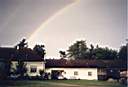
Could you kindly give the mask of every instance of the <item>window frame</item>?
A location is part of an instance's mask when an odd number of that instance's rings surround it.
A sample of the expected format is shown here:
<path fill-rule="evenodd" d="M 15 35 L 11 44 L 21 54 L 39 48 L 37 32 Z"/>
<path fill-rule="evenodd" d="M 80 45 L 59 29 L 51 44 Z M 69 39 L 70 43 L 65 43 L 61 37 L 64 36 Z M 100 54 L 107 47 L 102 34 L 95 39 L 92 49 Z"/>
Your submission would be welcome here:
<path fill-rule="evenodd" d="M 88 73 L 88 76 L 92 76 L 92 72 L 90 70 Z"/>
<path fill-rule="evenodd" d="M 79 75 L 78 71 L 74 71 L 74 75 L 77 76 Z"/>
<path fill-rule="evenodd" d="M 30 73 L 36 73 L 37 71 L 37 66 L 30 66 Z"/>

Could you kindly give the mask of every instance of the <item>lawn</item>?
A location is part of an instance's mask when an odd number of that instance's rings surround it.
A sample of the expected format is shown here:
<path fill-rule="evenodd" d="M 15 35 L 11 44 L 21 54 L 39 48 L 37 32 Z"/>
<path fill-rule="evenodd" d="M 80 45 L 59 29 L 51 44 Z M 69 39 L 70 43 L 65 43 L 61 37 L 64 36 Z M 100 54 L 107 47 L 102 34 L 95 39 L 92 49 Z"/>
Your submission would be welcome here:
<path fill-rule="evenodd" d="M 118 83 L 114 82 L 100 81 L 95 81 L 81 80 L 45 80 L 41 81 L 12 81 L 4 82 L 4 83 L 0 85 L 0 87 L 127 87 L 122 85 L 121 85 Z"/>

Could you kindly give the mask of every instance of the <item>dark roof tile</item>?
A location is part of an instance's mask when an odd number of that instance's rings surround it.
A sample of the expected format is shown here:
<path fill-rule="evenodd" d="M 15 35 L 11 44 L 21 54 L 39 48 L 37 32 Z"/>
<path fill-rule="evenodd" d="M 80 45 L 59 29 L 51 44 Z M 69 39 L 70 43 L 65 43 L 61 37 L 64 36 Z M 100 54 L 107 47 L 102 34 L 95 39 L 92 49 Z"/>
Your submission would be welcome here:
<path fill-rule="evenodd" d="M 46 66 L 45 64 L 46 68 L 58 67 L 69 68 L 83 68 L 87 67 L 85 68 L 89 67 L 94 68 L 94 67 L 103 68 L 126 68 L 127 67 L 127 63 L 124 62 L 120 60 L 80 60 L 76 59 L 78 60 L 73 60 L 59 59 L 47 59 L 46 62 Z"/>

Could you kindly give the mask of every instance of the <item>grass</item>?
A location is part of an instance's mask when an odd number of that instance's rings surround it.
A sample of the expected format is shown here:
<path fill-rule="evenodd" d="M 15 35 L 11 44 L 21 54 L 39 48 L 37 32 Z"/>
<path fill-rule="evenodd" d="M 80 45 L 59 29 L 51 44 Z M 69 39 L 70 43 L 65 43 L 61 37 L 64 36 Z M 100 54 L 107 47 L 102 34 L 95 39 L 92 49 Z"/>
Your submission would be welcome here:
<path fill-rule="evenodd" d="M 4 82 L 4 83 L 0 85 L 0 87 L 127 87 L 125 86 L 115 82 L 100 81 L 96 81 L 82 80 L 44 80 L 42 81 L 10 81 Z"/>

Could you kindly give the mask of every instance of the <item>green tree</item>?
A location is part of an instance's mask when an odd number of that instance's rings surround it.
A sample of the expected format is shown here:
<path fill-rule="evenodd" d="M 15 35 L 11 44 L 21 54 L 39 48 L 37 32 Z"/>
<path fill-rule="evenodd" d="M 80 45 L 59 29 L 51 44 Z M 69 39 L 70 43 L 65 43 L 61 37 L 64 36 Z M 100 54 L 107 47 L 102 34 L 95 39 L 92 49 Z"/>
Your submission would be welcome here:
<path fill-rule="evenodd" d="M 0 80 L 6 80 L 8 76 L 9 72 L 9 67 L 6 61 L 1 61 L 0 64 Z"/>
<path fill-rule="evenodd" d="M 97 47 L 96 49 L 95 47 L 94 55 L 95 53 L 95 58 L 98 59 L 117 59 L 117 51 L 115 50 L 110 49 L 106 47 L 106 48 Z"/>
<path fill-rule="evenodd" d="M 22 41 L 20 41 L 20 43 L 15 46 L 16 50 L 17 56 L 16 56 L 18 60 L 17 59 L 18 62 L 16 66 L 16 69 L 14 73 L 20 77 L 18 78 L 22 78 L 26 75 L 27 71 L 26 65 L 23 60 L 23 58 L 27 55 L 24 51 L 28 46 L 26 42 L 26 39 L 22 39 Z"/>
<path fill-rule="evenodd" d="M 93 44 L 90 45 L 89 54 L 89 58 L 94 59 L 95 58 L 94 51 L 95 53 L 95 49 L 93 45 Z"/>
<path fill-rule="evenodd" d="M 119 59 L 126 60 L 127 60 L 127 58 L 128 50 L 127 52 L 128 44 L 127 44 L 123 46 L 121 46 L 121 47 L 118 54 L 119 58 Z"/>
<path fill-rule="evenodd" d="M 16 75 L 17 75 L 21 78 L 24 78 L 22 77 L 26 76 L 27 72 L 27 68 L 25 63 L 23 62 L 25 61 L 19 60 L 17 65 L 16 66 L 16 73 L 15 71 Z"/>
<path fill-rule="evenodd" d="M 107 47 L 104 48 L 100 47 L 97 45 L 95 49 L 92 43 L 90 46 L 90 48 L 87 47 L 86 42 L 87 41 L 82 40 L 80 41 L 76 41 L 76 43 L 75 43 L 69 47 L 68 51 L 67 49 L 68 53 L 68 57 L 70 58 L 79 59 L 106 59 L 111 60 L 112 59 L 116 59 L 118 58 L 117 54 L 118 55 L 117 51 L 109 48 Z"/>
<path fill-rule="evenodd" d="M 11 73 L 11 61 L 3 58 L 2 60 L 1 58 L 0 65 L 0 80 L 4 80 L 8 79 L 8 75 L 9 77 Z"/>
<path fill-rule="evenodd" d="M 44 58 L 45 54 L 46 54 L 45 47 L 44 45 L 35 45 L 33 49 L 37 54 L 43 58 Z"/>
<path fill-rule="evenodd" d="M 76 43 L 75 43 L 69 47 L 68 51 L 67 49 L 69 58 L 71 58 L 71 57 L 75 59 L 83 59 L 88 58 L 88 54 L 89 54 L 88 48 L 86 44 L 86 41 L 82 40 L 80 41 L 76 41 Z"/>

